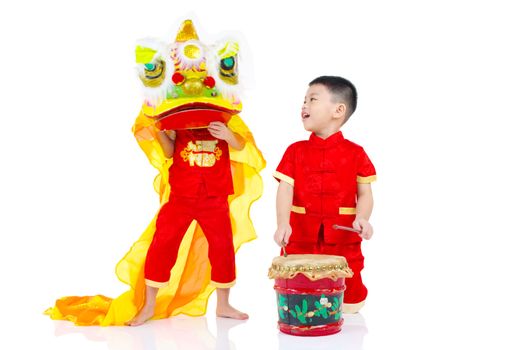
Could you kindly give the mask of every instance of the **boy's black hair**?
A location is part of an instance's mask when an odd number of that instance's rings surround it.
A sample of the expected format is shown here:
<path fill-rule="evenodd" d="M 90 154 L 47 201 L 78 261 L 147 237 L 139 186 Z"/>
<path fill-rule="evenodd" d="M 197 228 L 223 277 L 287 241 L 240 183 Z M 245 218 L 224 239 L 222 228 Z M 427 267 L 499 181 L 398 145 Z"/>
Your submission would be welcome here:
<path fill-rule="evenodd" d="M 316 78 L 309 83 L 309 87 L 313 85 L 318 84 L 325 86 L 329 91 L 332 95 L 335 101 L 345 103 L 346 107 L 346 111 L 345 118 L 343 124 L 349 119 L 356 109 L 357 103 L 357 91 L 354 85 L 348 80 L 344 78 L 337 76 L 321 76 Z"/>

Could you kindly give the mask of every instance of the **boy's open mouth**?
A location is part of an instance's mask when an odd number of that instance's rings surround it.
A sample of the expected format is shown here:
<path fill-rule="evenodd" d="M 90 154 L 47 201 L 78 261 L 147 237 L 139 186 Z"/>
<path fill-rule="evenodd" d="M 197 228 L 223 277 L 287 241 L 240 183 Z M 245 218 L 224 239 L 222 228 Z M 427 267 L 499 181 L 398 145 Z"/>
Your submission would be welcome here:
<path fill-rule="evenodd" d="M 303 112 L 302 114 L 302 118 L 303 120 L 309 118 L 310 116 L 310 114 L 306 113 Z"/>

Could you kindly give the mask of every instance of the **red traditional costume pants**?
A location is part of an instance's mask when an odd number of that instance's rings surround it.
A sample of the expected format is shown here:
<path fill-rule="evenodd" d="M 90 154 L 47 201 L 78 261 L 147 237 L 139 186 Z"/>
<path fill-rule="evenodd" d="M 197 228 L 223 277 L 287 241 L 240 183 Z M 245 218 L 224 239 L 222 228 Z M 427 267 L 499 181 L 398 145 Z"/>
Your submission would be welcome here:
<path fill-rule="evenodd" d="M 321 230 L 318 242 L 290 242 L 286 247 L 288 254 L 321 254 L 342 256 L 346 258 L 348 264 L 354 274 L 352 278 L 345 278 L 346 288 L 344 295 L 344 303 L 349 304 L 356 304 L 365 300 L 367 296 L 367 289 L 362 282 L 361 271 L 364 266 L 364 258 L 361 251 L 361 242 L 346 244 L 333 244 L 324 242 L 323 236 Z"/>
<path fill-rule="evenodd" d="M 171 195 L 170 199 L 160 210 L 156 224 L 156 231 L 148 251 L 145 264 L 145 274 L 146 284 L 153 287 L 161 287 L 167 284 L 170 278 L 170 272 L 176 261 L 180 244 L 192 220 L 196 219 L 207 239 L 209 246 L 208 256 L 211 264 L 211 281 L 218 287 L 229 287 L 235 283 L 235 256 L 227 196 L 207 197 L 204 191 L 200 191 L 197 197 L 179 197 Z"/>

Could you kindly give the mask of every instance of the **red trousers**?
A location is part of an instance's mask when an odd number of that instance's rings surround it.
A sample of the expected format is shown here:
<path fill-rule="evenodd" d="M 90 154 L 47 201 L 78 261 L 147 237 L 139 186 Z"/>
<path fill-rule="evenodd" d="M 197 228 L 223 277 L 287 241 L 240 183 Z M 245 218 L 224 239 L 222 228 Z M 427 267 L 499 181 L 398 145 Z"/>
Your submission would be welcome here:
<path fill-rule="evenodd" d="M 367 289 L 362 282 L 361 271 L 364 266 L 364 258 L 361 251 L 361 243 L 343 244 L 332 244 L 324 242 L 322 234 L 319 234 L 319 242 L 289 242 L 286 248 L 288 254 L 322 254 L 342 256 L 346 258 L 348 264 L 354 274 L 352 278 L 345 278 L 346 288 L 344 295 L 344 303 L 353 304 L 359 303 L 365 300 L 367 296 Z"/>
<path fill-rule="evenodd" d="M 201 190 L 197 197 L 179 197 L 171 195 L 168 202 L 161 208 L 158 214 L 155 233 L 146 257 L 145 268 L 145 277 L 147 286 L 161 287 L 167 284 L 170 278 L 170 272 L 176 261 L 181 242 L 190 224 L 195 218 L 203 231 L 209 244 L 208 255 L 211 266 L 211 281 L 219 287 L 230 287 L 235 282 L 235 256 L 227 196 L 209 197 Z"/>

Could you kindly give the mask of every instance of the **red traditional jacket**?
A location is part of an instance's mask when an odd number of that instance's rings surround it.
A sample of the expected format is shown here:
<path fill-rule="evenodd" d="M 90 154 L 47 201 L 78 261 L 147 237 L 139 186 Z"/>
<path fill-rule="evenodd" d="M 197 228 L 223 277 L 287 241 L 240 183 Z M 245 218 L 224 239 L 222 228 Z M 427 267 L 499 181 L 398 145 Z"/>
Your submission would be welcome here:
<path fill-rule="evenodd" d="M 359 235 L 352 232 L 332 229 L 333 224 L 351 226 L 355 218 L 358 183 L 370 183 L 376 180 L 376 172 L 372 163 L 362 147 L 344 138 L 341 132 L 337 132 L 326 139 L 321 138 L 312 133 L 309 140 L 297 142 L 288 147 L 274 174 L 275 179 L 286 181 L 294 187 L 293 203 L 290 221 L 292 228 L 291 242 L 317 242 L 320 225 L 324 225 L 324 241 L 330 243 L 352 243 L 361 241 Z"/>
<path fill-rule="evenodd" d="M 171 188 L 171 194 L 177 196 L 194 197 L 198 195 L 200 186 L 204 185 L 208 196 L 227 196 L 233 193 L 233 184 L 230 165 L 229 147 L 226 141 L 217 139 L 210 134 L 206 127 L 201 129 L 195 129 L 177 130 L 173 159 L 173 163 L 169 171 L 169 181 Z"/>

